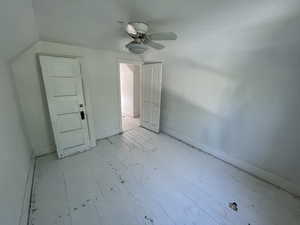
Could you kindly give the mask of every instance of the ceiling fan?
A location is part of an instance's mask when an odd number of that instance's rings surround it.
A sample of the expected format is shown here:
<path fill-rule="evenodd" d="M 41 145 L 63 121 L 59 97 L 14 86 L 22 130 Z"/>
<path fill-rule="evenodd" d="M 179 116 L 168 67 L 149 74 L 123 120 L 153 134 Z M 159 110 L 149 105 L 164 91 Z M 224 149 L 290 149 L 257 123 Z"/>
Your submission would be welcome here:
<path fill-rule="evenodd" d="M 135 54 L 141 54 L 145 52 L 148 48 L 147 46 L 149 46 L 155 49 L 159 50 L 164 48 L 164 45 L 161 44 L 153 41 L 174 40 L 178 39 L 176 34 L 172 32 L 168 32 L 150 33 L 148 32 L 149 28 L 149 27 L 146 23 L 140 22 L 128 22 L 126 26 L 126 31 L 129 36 L 134 40 L 132 41 L 126 45 L 126 48 L 131 52 Z"/>

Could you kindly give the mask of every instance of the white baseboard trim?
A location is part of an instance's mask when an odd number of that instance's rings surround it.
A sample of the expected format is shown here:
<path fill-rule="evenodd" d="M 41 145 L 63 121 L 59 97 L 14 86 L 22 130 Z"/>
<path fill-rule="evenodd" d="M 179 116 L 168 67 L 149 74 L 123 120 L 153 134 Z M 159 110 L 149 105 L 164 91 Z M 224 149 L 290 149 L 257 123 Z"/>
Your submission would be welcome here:
<path fill-rule="evenodd" d="M 220 151 L 217 151 L 208 147 L 208 146 L 202 144 L 185 135 L 178 132 L 172 129 L 164 127 L 162 130 L 162 132 L 189 145 L 209 154 L 236 167 L 254 176 L 274 185 L 286 191 L 295 196 L 300 197 L 300 187 L 281 177 L 265 170 L 257 167 L 239 159 L 233 157 Z"/>
<path fill-rule="evenodd" d="M 96 142 L 103 139 L 117 135 L 121 133 L 123 133 L 123 131 L 121 127 L 119 128 L 117 128 L 108 132 L 107 132 L 104 134 L 100 136 L 96 137 Z"/>
<path fill-rule="evenodd" d="M 31 163 L 30 169 L 29 169 L 26 181 L 26 185 L 25 190 L 23 202 L 22 209 L 20 217 L 19 225 L 28 225 L 28 220 L 30 205 L 31 195 L 33 180 L 35 165 L 35 158 L 32 158 Z"/>
<path fill-rule="evenodd" d="M 50 146 L 46 146 L 42 148 L 34 149 L 35 156 L 38 157 L 49 154 L 55 152 L 56 152 L 56 146 L 54 145 L 48 145 Z"/>

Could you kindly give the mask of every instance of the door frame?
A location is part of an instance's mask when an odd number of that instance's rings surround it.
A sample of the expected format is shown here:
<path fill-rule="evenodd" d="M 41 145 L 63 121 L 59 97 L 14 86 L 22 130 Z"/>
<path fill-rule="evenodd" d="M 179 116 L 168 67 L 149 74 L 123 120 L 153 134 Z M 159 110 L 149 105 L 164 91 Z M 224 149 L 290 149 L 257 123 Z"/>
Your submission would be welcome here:
<path fill-rule="evenodd" d="M 118 102 L 119 110 L 118 108 L 119 114 L 119 127 L 120 133 L 123 133 L 122 118 L 122 114 L 121 97 L 121 91 L 120 74 L 120 65 L 121 63 L 128 64 L 139 65 L 140 75 L 142 71 L 142 65 L 144 64 L 144 60 L 132 59 L 118 58 L 117 61 L 117 84 L 118 98 Z M 141 109 L 141 103 L 140 105 L 140 111 Z M 141 97 L 140 100 L 141 102 Z"/>
<path fill-rule="evenodd" d="M 82 86 L 83 91 L 83 95 L 85 103 L 86 114 L 87 118 L 88 131 L 89 135 L 89 144 L 90 148 L 95 147 L 96 145 L 96 141 L 95 128 L 94 123 L 95 125 L 93 114 L 92 105 L 90 97 L 89 79 L 87 67 L 85 60 L 83 56 L 73 55 L 53 54 L 51 54 L 40 52 L 38 53 L 37 54 L 37 60 L 39 60 L 39 56 L 46 56 L 57 57 L 68 58 L 77 59 L 79 60 L 80 68 L 80 73 L 82 80 L 83 88 Z M 42 72 L 40 66 L 39 67 L 39 72 L 42 78 Z M 45 88 L 43 83 L 43 91 L 45 94 Z M 37 64 L 40 65 L 40 63 Z"/>

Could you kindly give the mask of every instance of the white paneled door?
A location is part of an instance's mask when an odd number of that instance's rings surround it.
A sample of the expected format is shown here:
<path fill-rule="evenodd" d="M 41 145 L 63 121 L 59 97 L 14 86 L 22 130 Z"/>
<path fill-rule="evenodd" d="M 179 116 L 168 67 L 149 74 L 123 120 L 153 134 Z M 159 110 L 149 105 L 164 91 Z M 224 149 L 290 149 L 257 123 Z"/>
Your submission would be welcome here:
<path fill-rule="evenodd" d="M 85 104 L 83 93 L 82 79 L 79 59 L 73 58 L 56 57 L 48 56 L 39 56 L 42 73 L 48 104 L 57 151 L 58 157 L 61 158 L 74 153 L 83 151 L 90 148 L 89 141 L 90 140 L 89 135 Z"/>
<path fill-rule="evenodd" d="M 162 63 L 151 63 L 142 65 L 142 94 L 141 107 L 142 111 L 141 116 L 141 126 L 146 128 L 155 132 L 159 132 L 160 128 L 160 115 L 161 97 L 162 75 Z"/>

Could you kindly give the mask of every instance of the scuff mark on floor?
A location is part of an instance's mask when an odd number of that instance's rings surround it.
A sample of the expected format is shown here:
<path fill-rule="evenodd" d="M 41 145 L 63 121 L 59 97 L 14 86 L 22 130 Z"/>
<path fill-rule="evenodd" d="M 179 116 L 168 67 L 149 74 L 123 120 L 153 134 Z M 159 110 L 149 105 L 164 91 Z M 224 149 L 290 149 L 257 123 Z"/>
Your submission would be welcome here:
<path fill-rule="evenodd" d="M 121 184 L 124 184 L 125 182 L 125 180 L 121 177 L 123 176 L 119 175 L 119 179 Z"/>
<path fill-rule="evenodd" d="M 235 211 L 238 211 L 238 206 L 236 202 L 233 202 L 229 203 L 229 208 L 230 208 Z"/>
<path fill-rule="evenodd" d="M 108 138 L 105 139 L 111 144 L 113 144 L 113 142 Z"/>
<path fill-rule="evenodd" d="M 150 217 L 146 216 L 143 218 L 146 220 L 145 224 L 147 224 L 147 222 L 151 222 L 149 223 L 154 224 L 154 220 Z"/>

